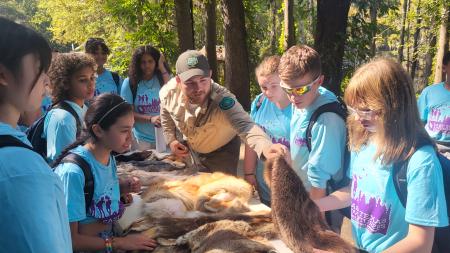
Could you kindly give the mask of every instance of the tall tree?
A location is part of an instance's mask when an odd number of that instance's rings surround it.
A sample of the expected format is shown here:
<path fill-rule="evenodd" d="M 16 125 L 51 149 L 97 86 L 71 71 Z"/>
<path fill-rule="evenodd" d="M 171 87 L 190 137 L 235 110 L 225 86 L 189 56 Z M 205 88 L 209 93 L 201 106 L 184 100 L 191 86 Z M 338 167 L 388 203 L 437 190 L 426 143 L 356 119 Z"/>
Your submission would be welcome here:
<path fill-rule="evenodd" d="M 283 46 L 285 50 L 286 50 L 295 44 L 295 37 L 294 20 L 293 11 L 294 5 L 294 1 L 292 0 L 284 0 L 284 39 Z"/>
<path fill-rule="evenodd" d="M 180 51 L 183 52 L 189 49 L 195 49 L 194 32 L 193 25 L 192 0 L 175 0 L 175 7 L 177 30 Z"/>
<path fill-rule="evenodd" d="M 442 63 L 443 57 L 445 53 L 448 39 L 447 36 L 448 22 L 450 9 L 449 5 L 444 4 L 442 16 L 441 23 L 439 31 L 438 49 L 436 58 L 434 83 L 438 83 L 443 81 Z"/>
<path fill-rule="evenodd" d="M 205 6 L 206 8 L 206 52 L 210 67 L 212 71 L 212 76 L 213 80 L 218 81 L 217 64 L 217 60 L 216 47 L 217 43 L 216 24 L 216 0 L 206 0 Z"/>
<path fill-rule="evenodd" d="M 404 46 L 405 40 L 404 41 L 405 35 L 405 29 L 406 19 L 408 11 L 409 5 L 409 0 L 403 0 L 402 8 L 403 6 L 402 13 L 402 21 L 400 33 L 400 42 L 398 50 L 398 60 L 401 64 L 402 63 L 404 58 L 403 53 Z"/>
<path fill-rule="evenodd" d="M 342 69 L 344 51 L 344 47 L 346 39 L 346 32 L 350 0 L 318 0 L 317 7 L 317 22 L 314 46 L 321 56 L 322 67 L 322 71 L 325 76 L 324 86 L 333 92 L 337 95 L 341 95 L 340 84 L 343 76 Z"/>
<path fill-rule="evenodd" d="M 432 66 L 434 55 L 434 51 L 433 49 L 436 45 L 436 35 L 432 32 L 430 32 L 429 35 L 432 38 L 429 38 L 429 46 L 427 52 L 425 56 L 425 64 L 423 72 L 423 78 L 421 82 L 419 83 L 418 87 L 418 91 L 421 91 L 429 82 L 429 78 L 432 72 Z"/>
<path fill-rule="evenodd" d="M 376 36 L 378 28 L 377 29 L 377 24 L 378 6 L 379 8 L 378 0 L 371 0 L 370 2 L 369 11 L 370 15 L 371 33 L 371 39 L 370 52 L 371 56 L 375 56 L 376 50 Z"/>
<path fill-rule="evenodd" d="M 225 61 L 225 84 L 237 98 L 244 108 L 244 109 L 249 110 L 250 106 L 249 70 L 248 53 L 246 38 L 246 33 L 244 7 L 242 1 L 228 0 L 222 0 L 224 27 Z"/>
<path fill-rule="evenodd" d="M 270 14 L 271 21 L 270 40 L 270 44 L 271 54 L 276 54 L 277 50 L 277 5 L 277 1 L 275 0 L 271 0 L 269 1 L 269 5 L 271 16 Z"/>
<path fill-rule="evenodd" d="M 414 80 L 418 63 L 418 43 L 420 35 L 422 18 L 420 15 L 421 9 L 420 3 L 421 4 L 420 0 L 419 0 L 417 4 L 416 12 L 417 18 L 416 26 L 414 35 L 413 40 L 413 49 L 412 58 L 411 69 L 410 74 L 412 79 Z"/>

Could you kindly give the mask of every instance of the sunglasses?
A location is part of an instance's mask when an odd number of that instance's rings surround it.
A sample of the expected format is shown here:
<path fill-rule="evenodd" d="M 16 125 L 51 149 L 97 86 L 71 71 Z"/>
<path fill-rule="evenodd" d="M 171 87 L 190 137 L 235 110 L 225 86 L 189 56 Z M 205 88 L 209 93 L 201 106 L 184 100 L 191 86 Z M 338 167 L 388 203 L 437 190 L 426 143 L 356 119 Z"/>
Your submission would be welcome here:
<path fill-rule="evenodd" d="M 360 118 L 370 120 L 368 119 L 372 119 L 375 116 L 377 112 L 374 110 L 367 109 L 365 110 L 361 110 L 353 108 L 349 106 L 347 106 L 347 107 L 349 114 L 358 115 Z"/>
<path fill-rule="evenodd" d="M 286 94 L 300 96 L 305 94 L 311 90 L 311 86 L 317 82 L 320 78 L 320 74 L 315 80 L 308 84 L 300 87 L 294 88 L 287 87 L 280 83 L 280 86 Z"/>

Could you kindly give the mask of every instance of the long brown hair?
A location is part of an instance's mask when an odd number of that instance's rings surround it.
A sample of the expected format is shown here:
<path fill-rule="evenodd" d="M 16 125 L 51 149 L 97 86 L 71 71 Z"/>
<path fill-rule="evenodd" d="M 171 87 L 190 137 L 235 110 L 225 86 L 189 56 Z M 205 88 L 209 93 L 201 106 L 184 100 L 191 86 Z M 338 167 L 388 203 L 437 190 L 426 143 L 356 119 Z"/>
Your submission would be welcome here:
<path fill-rule="evenodd" d="M 347 105 L 357 108 L 364 107 L 377 112 L 377 116 L 381 127 L 376 131 L 377 150 L 374 158 L 380 158 L 383 164 L 389 164 L 393 162 L 403 160 L 411 156 L 414 152 L 419 143 L 433 143 L 424 128 L 419 116 L 415 92 L 412 84 L 412 80 L 400 64 L 388 58 L 377 58 L 359 68 L 354 74 L 345 90 L 344 99 Z M 352 150 L 359 150 L 363 145 L 367 144 L 372 134 L 367 131 L 353 115 L 349 115 L 347 122 L 349 130 L 349 143 Z"/>

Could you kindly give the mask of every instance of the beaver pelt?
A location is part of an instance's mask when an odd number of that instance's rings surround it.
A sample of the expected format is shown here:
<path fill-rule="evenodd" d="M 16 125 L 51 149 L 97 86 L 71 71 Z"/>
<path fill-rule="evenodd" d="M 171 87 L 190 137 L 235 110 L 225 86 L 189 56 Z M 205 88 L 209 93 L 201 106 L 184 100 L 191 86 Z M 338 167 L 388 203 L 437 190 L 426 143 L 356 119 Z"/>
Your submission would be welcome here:
<path fill-rule="evenodd" d="M 313 249 L 317 249 L 339 253 L 351 253 L 356 252 L 355 248 L 345 241 L 337 234 L 328 229 L 329 228 L 315 203 L 311 200 L 301 180 L 281 155 L 266 162 L 264 172 L 265 179 L 271 190 L 271 197 L 272 219 L 275 226 L 283 242 L 295 253 L 312 253 Z"/>

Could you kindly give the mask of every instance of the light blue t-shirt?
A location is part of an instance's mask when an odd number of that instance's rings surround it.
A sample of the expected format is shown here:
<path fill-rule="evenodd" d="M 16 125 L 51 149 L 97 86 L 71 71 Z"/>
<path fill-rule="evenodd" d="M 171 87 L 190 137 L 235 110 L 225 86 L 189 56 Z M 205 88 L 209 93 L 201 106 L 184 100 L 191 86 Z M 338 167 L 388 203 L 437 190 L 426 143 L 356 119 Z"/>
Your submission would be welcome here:
<path fill-rule="evenodd" d="M 329 112 L 321 114 L 314 125 L 311 132 L 312 139 L 311 144 L 311 152 L 308 151 L 307 145 L 306 132 L 309 121 L 312 115 L 317 108 L 325 104 L 337 101 L 336 97 L 333 93 L 322 87 L 318 88 L 319 95 L 309 107 L 302 109 L 293 108 L 291 123 L 290 147 L 293 167 L 296 172 L 302 180 L 308 190 L 311 186 L 324 189 L 328 180 L 342 170 L 344 162 L 344 156 L 346 149 L 346 126 L 344 121 L 339 115 Z"/>
<path fill-rule="evenodd" d="M 50 163 L 57 158 L 66 147 L 73 143 L 76 139 L 76 134 L 77 130 L 76 123 L 76 119 L 67 110 L 56 108 L 49 111 L 45 119 L 44 123 L 44 127 L 43 136 L 47 141 L 47 159 Z M 79 117 L 81 123 L 83 124 L 84 116 L 87 110 L 87 106 L 85 104 L 82 108 L 77 104 L 71 101 L 65 100 L 77 113 Z"/>
<path fill-rule="evenodd" d="M 406 210 L 401 203 L 394 186 L 393 179 L 393 165 L 381 165 L 380 159 L 374 160 L 376 149 L 375 145 L 368 144 L 357 153 L 352 153 L 351 173 L 352 177 L 351 192 L 351 216 L 353 235 L 354 240 L 358 247 L 370 252 L 380 252 L 388 248 L 404 238 L 408 232 L 408 224 L 436 227 L 448 226 L 448 220 L 444 192 L 441 166 L 434 150 L 431 146 L 423 146 L 413 154 L 408 164 L 407 173 L 407 186 L 408 196 Z"/>
<path fill-rule="evenodd" d="M 90 223 L 96 221 L 109 224 L 119 219 L 123 215 L 124 207 L 120 202 L 120 192 L 116 164 L 112 155 L 107 166 L 106 166 L 97 161 L 91 152 L 89 152 L 84 146 L 79 146 L 70 151 L 79 155 L 85 159 L 90 166 L 94 180 L 94 192 L 93 199 L 89 208 L 89 213 L 86 213 L 84 191 L 85 179 L 83 171 L 79 166 L 72 163 L 64 163 L 59 165 L 55 168 L 55 172 L 62 179 L 68 210 L 69 222 L 73 222 Z"/>
<path fill-rule="evenodd" d="M 94 95 L 95 96 L 105 93 L 121 94 L 120 93 L 121 89 L 121 85 L 123 81 L 119 76 L 119 84 L 118 86 L 114 80 L 112 73 L 109 70 L 105 69 L 105 71 L 101 74 L 97 76 L 96 83 L 96 87 Z"/>
<path fill-rule="evenodd" d="M 5 147 L 0 149 L 0 252 L 32 252 L 36 253 L 57 252 L 72 253 L 72 245 L 66 205 L 64 199 L 63 187 L 60 179 L 53 173 L 51 169 L 40 155 L 28 149 L 17 147 Z M 10 125 L 0 122 L 0 135 L 12 135 L 26 144 L 31 146 L 24 133 L 12 128 Z"/>
<path fill-rule="evenodd" d="M 431 137 L 436 140 L 442 142 L 450 144 L 450 91 L 445 88 L 444 82 L 432 85 L 425 88 L 422 92 L 418 100 L 418 107 L 421 119 L 425 124 L 425 128 Z"/>
<path fill-rule="evenodd" d="M 137 90 L 136 97 L 133 104 L 133 98 L 132 93 L 130 87 L 129 78 L 125 79 L 122 86 L 121 95 L 126 101 L 134 106 L 134 111 L 143 114 L 148 115 L 155 116 L 160 114 L 160 105 L 159 92 L 161 87 L 158 79 L 155 75 L 153 78 L 147 81 L 143 80 L 139 82 Z M 149 123 L 135 122 L 134 126 L 133 131 L 135 138 L 139 140 L 143 140 L 150 143 L 155 143 L 155 128 L 153 124 Z"/>
<path fill-rule="evenodd" d="M 290 144 L 289 142 L 290 130 L 290 122 L 292 114 L 292 106 L 290 105 L 283 109 L 279 109 L 276 105 L 260 93 L 251 104 L 251 111 L 250 115 L 253 121 L 257 124 L 268 134 L 272 141 L 272 143 L 279 143 L 284 145 L 289 148 Z M 262 101 L 260 102 L 261 97 L 263 97 Z M 258 106 L 259 102 L 261 104 Z"/>
<path fill-rule="evenodd" d="M 50 110 L 52 103 L 51 97 L 47 95 L 45 95 L 41 103 L 41 115 L 43 115 L 49 110 Z"/>

